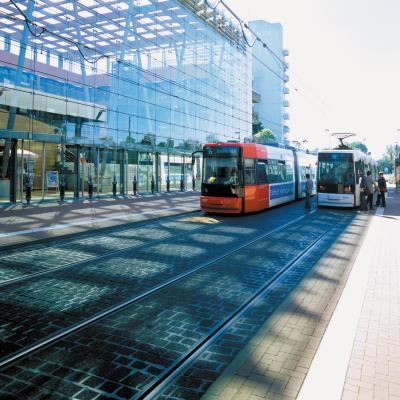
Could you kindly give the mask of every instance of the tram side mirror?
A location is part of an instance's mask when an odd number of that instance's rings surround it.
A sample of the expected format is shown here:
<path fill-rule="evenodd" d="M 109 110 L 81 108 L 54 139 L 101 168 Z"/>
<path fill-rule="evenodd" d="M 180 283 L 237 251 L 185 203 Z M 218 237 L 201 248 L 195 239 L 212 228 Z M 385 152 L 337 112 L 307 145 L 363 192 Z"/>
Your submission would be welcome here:
<path fill-rule="evenodd" d="M 203 150 L 199 150 L 194 152 L 193 152 L 191 156 L 192 157 L 191 162 L 192 166 L 194 166 L 196 157 L 195 158 L 195 154 L 202 153 L 203 153 Z"/>

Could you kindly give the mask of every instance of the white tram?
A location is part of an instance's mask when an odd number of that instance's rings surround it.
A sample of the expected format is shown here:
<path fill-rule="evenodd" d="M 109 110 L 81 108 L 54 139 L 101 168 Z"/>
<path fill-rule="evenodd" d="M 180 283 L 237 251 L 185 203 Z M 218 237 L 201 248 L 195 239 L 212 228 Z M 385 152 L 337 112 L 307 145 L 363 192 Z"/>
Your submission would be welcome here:
<path fill-rule="evenodd" d="M 371 171 L 373 179 L 376 180 L 378 172 L 377 163 L 369 156 L 357 149 L 339 149 L 337 150 L 323 150 L 318 153 L 317 194 L 317 202 L 319 206 L 356 207 L 360 205 L 360 182 L 361 172 L 367 173 L 367 171 Z"/>

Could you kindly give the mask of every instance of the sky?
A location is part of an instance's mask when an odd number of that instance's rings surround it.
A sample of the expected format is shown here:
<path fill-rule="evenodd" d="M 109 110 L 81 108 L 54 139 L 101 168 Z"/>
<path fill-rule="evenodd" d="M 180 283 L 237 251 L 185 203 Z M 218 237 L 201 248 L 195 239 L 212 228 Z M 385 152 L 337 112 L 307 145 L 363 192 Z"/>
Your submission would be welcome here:
<path fill-rule="evenodd" d="M 400 140 L 400 0 L 224 0 L 244 21 L 263 19 L 269 22 L 278 22 L 283 25 L 284 45 L 290 52 L 286 60 L 289 64 L 288 74 L 290 78 L 288 85 L 290 93 L 287 97 L 290 103 L 289 112 L 290 140 L 308 141 L 308 148 L 328 148 L 330 142 L 332 147 L 338 140 L 329 136 L 333 132 L 349 132 L 357 134 L 352 141 L 364 142 L 375 158 L 380 158 L 388 145 Z"/>

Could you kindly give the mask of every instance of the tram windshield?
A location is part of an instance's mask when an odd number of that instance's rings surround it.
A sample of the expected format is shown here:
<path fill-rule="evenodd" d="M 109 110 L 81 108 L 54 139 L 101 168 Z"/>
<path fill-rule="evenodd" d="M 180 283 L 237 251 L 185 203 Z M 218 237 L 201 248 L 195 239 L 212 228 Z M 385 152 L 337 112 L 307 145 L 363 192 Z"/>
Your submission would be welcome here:
<path fill-rule="evenodd" d="M 355 176 L 353 154 L 339 153 L 320 153 L 318 156 L 318 179 L 319 183 L 328 185 L 332 184 L 349 185 L 355 186 Z"/>
<path fill-rule="evenodd" d="M 207 147 L 204 152 L 204 168 L 203 183 L 210 184 L 236 185 L 241 184 L 240 174 L 238 166 L 239 162 L 240 148 L 236 147 Z"/>

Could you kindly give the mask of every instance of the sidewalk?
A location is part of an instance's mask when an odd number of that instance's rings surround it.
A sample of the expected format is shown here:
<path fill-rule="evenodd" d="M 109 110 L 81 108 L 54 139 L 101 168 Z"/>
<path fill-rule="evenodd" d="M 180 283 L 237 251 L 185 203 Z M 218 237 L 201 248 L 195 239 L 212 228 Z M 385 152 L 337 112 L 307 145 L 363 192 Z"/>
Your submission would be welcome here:
<path fill-rule="evenodd" d="M 353 227 L 340 238 L 318 262 L 311 272 L 259 331 L 202 398 L 209 400 L 259 400 L 263 399 L 300 400 L 400 400 L 400 234 L 400 194 L 392 191 L 388 195 L 387 208 L 378 208 L 376 215 L 359 212 Z"/>
<path fill-rule="evenodd" d="M 16 245 L 34 240 L 43 240 L 58 236 L 87 231 L 87 230 L 107 227 L 150 219 L 192 211 L 199 210 L 199 192 L 183 192 L 159 193 L 151 195 L 123 198 L 109 198 L 60 203 L 56 202 L 47 202 L 28 205 L 17 204 L 4 208 L 0 208 L 0 247 Z"/>

